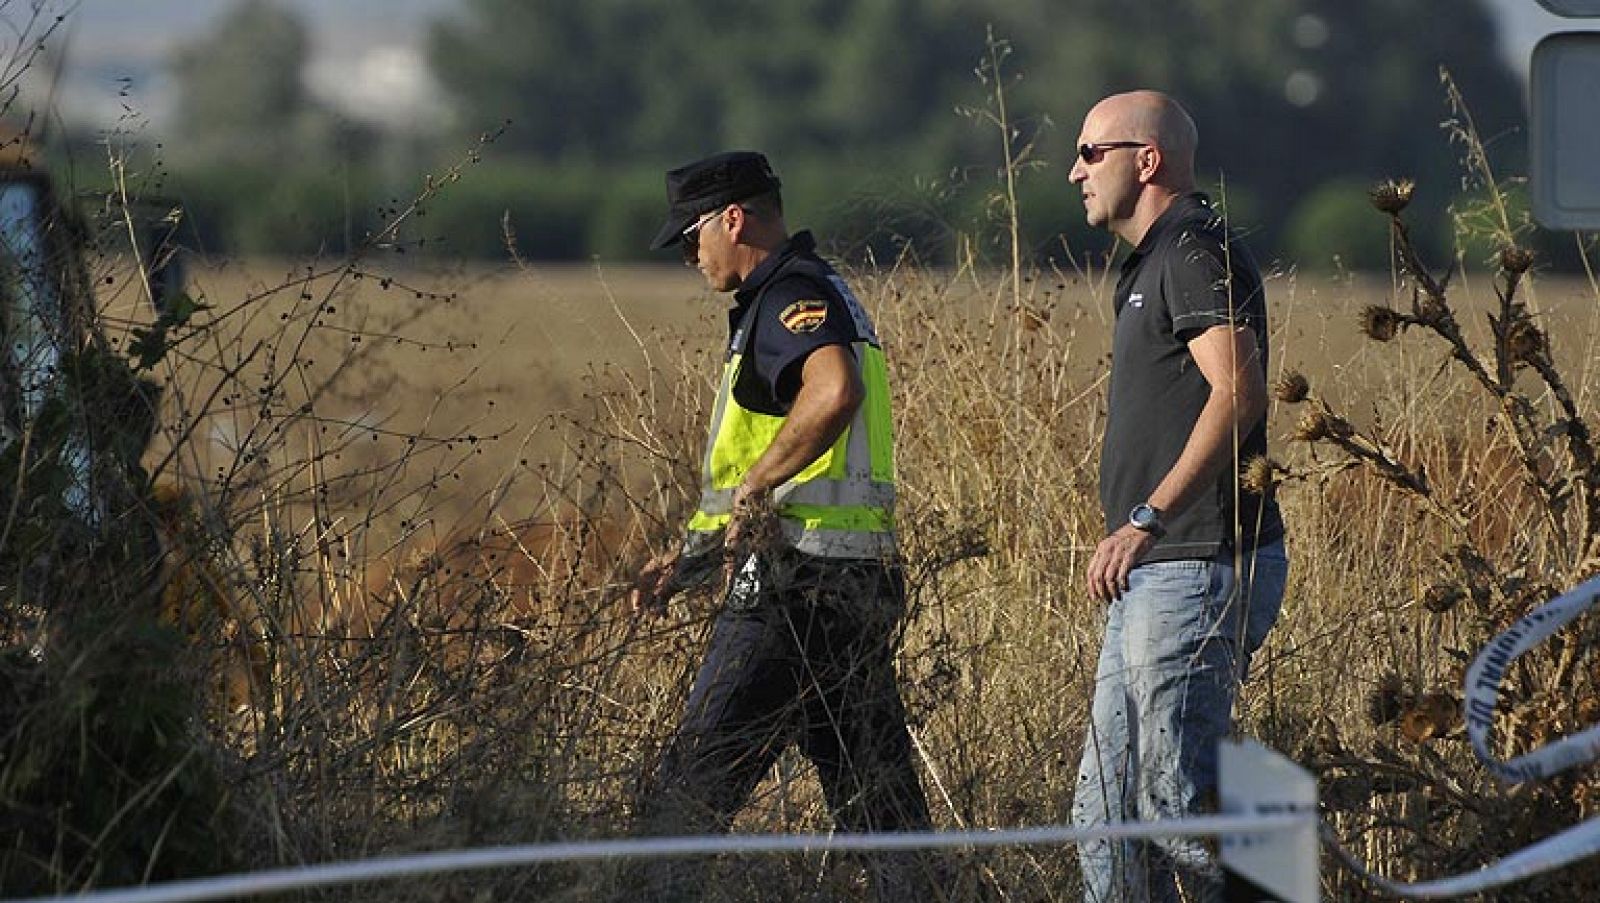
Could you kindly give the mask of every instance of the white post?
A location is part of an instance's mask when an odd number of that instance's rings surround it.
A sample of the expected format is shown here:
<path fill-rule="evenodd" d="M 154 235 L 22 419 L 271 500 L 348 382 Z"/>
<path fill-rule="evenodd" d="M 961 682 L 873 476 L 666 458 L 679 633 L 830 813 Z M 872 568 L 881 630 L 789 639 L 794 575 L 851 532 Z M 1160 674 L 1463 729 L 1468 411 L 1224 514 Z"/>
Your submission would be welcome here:
<path fill-rule="evenodd" d="M 1228 901 L 1283 901 L 1287 903 L 1317 903 L 1319 896 L 1319 855 L 1316 782 L 1310 774 L 1291 761 L 1255 741 L 1222 741 L 1219 751 L 1219 810 L 1225 815 L 1300 815 L 1304 823 L 1291 828 L 1221 835 L 1220 842 L 1222 864 L 1228 876 Z"/>

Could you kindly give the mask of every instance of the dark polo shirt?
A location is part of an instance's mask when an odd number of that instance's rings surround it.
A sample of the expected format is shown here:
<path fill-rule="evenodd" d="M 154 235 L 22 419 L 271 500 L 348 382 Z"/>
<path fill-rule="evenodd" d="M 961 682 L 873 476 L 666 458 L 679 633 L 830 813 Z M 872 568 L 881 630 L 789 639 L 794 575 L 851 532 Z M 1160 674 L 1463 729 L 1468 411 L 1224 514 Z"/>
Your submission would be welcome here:
<path fill-rule="evenodd" d="M 1201 193 L 1176 198 L 1123 263 L 1113 301 L 1115 320 L 1109 406 L 1100 467 L 1100 495 L 1108 533 L 1126 524 L 1132 507 L 1145 501 L 1179 458 L 1211 390 L 1187 348 L 1187 342 L 1211 326 L 1246 325 L 1252 329 L 1259 351 L 1258 364 L 1266 375 L 1268 336 L 1264 291 L 1260 272 L 1249 252 L 1229 235 L 1222 219 Z M 1226 469 L 1215 485 L 1202 490 L 1187 510 L 1164 518 L 1166 531 L 1142 561 L 1211 558 L 1222 548 L 1248 550 L 1280 539 L 1283 527 L 1276 503 L 1237 487 L 1237 475 L 1251 458 L 1267 453 L 1264 418 L 1245 435 L 1234 466 Z"/>

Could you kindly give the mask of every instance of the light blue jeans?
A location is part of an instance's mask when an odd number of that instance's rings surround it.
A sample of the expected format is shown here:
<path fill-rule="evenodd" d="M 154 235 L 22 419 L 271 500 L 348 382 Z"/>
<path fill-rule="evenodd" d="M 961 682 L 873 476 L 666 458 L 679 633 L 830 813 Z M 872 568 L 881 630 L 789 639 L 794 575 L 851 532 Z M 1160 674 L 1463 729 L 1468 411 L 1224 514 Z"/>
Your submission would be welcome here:
<path fill-rule="evenodd" d="M 1236 565 L 1233 551 L 1223 551 L 1216 559 L 1157 562 L 1136 567 L 1129 575 L 1129 590 L 1109 606 L 1088 731 L 1072 806 L 1073 824 L 1085 828 L 1121 821 L 1179 818 L 1213 809 L 1216 795 L 1218 742 L 1228 734 L 1237 686 L 1279 614 L 1289 567 L 1284 547 L 1280 542 L 1256 549 Z M 1191 837 L 1144 841 L 1091 841 L 1080 844 L 1080 860 L 1087 903 L 1136 903 L 1177 901 L 1180 874 L 1188 900 L 1220 900 L 1222 872 L 1204 839 Z"/>

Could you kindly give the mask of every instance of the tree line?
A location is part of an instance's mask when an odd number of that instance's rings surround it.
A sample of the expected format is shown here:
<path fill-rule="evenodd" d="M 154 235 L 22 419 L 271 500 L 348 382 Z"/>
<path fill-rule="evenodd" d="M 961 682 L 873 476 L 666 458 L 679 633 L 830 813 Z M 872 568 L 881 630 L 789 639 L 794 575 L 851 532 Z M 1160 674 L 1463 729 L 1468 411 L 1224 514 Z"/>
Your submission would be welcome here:
<path fill-rule="evenodd" d="M 421 173 L 461 154 L 479 133 L 505 129 L 462 178 L 429 204 L 410 236 L 452 254 L 503 256 L 507 224 L 526 257 L 550 259 L 649 259 L 643 247 L 662 209 L 662 170 L 717 149 L 744 147 L 766 150 L 782 173 L 796 224 L 816 227 L 839 253 L 898 253 L 908 245 L 921 259 L 944 260 L 991 237 L 1002 152 L 999 103 L 1016 157 L 1023 236 L 1037 259 L 1104 244 L 1084 228 L 1076 192 L 1066 181 L 1081 113 L 1105 93 L 1140 86 L 1161 88 L 1184 102 L 1200 125 L 1199 173 L 1235 222 L 1253 231 L 1260 254 L 1311 266 L 1386 266 L 1387 238 L 1369 217 L 1364 187 L 1398 175 L 1418 180 L 1417 218 L 1425 246 L 1448 251 L 1455 226 L 1449 204 L 1460 200 L 1462 148 L 1439 126 L 1453 116 L 1440 77 L 1447 70 L 1502 171 L 1525 170 L 1524 114 L 1519 86 L 1497 53 L 1494 24 L 1478 0 L 1260 0 L 1243 9 L 1224 0 L 1139 5 L 1110 0 L 803 0 L 784 4 L 650 0 L 470 0 L 429 27 L 426 57 L 452 112 L 423 137 L 396 138 L 318 107 L 303 85 L 309 43 L 306 24 L 277 0 L 242 0 L 173 61 L 180 92 L 178 132 L 165 143 L 177 191 L 212 246 L 243 253 L 341 249 L 372 229 L 385 206 L 419 188 Z"/>

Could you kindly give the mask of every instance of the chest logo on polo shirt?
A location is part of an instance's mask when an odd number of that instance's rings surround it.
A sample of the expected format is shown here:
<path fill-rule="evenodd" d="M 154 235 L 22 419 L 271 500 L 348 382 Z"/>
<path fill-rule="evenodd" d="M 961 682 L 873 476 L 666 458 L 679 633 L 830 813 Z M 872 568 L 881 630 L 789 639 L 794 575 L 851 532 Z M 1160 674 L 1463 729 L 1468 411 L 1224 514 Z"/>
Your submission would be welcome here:
<path fill-rule="evenodd" d="M 813 332 L 823 325 L 827 317 L 827 303 L 823 300 L 801 300 L 788 305 L 779 315 L 780 323 L 791 333 L 800 334 Z"/>
<path fill-rule="evenodd" d="M 1142 308 L 1144 305 L 1144 297 L 1142 293 L 1132 293 L 1129 297 L 1129 304 L 1136 308 Z"/>

